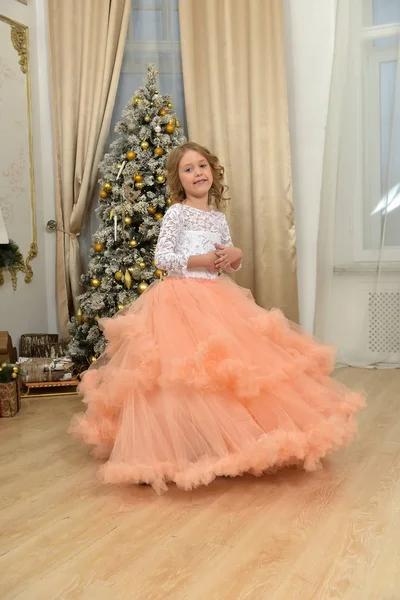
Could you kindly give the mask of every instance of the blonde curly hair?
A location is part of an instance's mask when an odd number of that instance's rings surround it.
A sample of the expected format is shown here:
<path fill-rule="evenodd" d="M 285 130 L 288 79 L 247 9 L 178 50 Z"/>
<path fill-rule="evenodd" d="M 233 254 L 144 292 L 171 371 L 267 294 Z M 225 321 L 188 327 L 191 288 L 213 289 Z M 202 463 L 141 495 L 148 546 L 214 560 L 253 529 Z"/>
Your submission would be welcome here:
<path fill-rule="evenodd" d="M 208 203 L 220 210 L 224 208 L 226 203 L 230 198 L 223 197 L 228 189 L 223 180 L 224 176 L 224 169 L 220 164 L 218 158 L 214 155 L 206 148 L 194 142 L 188 142 L 174 149 L 168 154 L 166 167 L 167 169 L 167 183 L 172 196 L 172 203 L 176 203 L 183 202 L 186 198 L 185 192 L 179 177 L 179 165 L 182 158 L 188 150 L 193 150 L 199 153 L 206 159 L 210 166 L 213 178 L 213 182 L 208 195 Z"/>

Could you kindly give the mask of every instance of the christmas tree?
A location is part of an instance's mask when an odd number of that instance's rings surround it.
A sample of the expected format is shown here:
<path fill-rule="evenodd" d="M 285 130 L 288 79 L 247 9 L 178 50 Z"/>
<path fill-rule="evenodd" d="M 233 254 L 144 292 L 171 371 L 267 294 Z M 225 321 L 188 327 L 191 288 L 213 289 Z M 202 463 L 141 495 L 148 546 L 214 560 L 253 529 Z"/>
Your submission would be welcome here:
<path fill-rule="evenodd" d="M 186 142 L 185 136 L 173 109 L 170 96 L 159 94 L 156 88 L 158 72 L 153 64 L 147 68 L 146 84 L 137 91 L 122 113 L 122 119 L 114 129 L 120 136 L 111 145 L 99 166 L 100 178 L 100 202 L 95 212 L 102 222 L 93 236 L 87 273 L 82 276 L 81 281 L 86 290 L 79 298 L 79 309 L 70 322 L 71 340 L 69 346 L 69 353 L 79 367 L 85 368 L 103 352 L 106 342 L 98 324 L 99 318 L 110 317 L 136 299 L 155 279 L 164 277 L 164 273 L 155 267 L 154 254 L 162 220 L 166 209 L 170 205 L 165 176 L 165 161 L 170 150 Z"/>

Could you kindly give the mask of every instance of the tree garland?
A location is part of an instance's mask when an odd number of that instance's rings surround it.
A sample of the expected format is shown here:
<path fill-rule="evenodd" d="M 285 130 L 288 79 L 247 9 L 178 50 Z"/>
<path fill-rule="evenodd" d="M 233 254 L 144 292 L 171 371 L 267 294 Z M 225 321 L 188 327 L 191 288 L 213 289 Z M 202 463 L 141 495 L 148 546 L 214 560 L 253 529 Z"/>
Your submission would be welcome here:
<path fill-rule="evenodd" d="M 23 257 L 16 243 L 10 239 L 8 244 L 0 244 L 0 285 L 4 285 L 4 279 L 3 272 L 8 271 L 11 277 L 13 289 L 16 290 L 17 286 L 17 275 L 18 271 L 26 272 L 26 269 Z"/>

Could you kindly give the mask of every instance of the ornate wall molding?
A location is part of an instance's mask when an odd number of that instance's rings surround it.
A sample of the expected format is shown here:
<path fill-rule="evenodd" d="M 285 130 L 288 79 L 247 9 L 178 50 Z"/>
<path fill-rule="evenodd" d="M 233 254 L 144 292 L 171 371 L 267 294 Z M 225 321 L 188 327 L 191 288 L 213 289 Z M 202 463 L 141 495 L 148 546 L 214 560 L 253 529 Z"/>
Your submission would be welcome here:
<path fill-rule="evenodd" d="M 0 167 L 1 186 L 0 191 L 3 212 L 11 214 L 10 221 L 16 216 L 17 221 L 22 218 L 19 202 L 30 195 L 31 233 L 24 232 L 22 227 L 6 223 L 10 239 L 14 239 L 23 253 L 27 235 L 31 235 L 31 241 L 24 261 L 25 283 L 31 283 L 33 276 L 31 261 L 38 255 L 35 198 L 33 150 L 32 122 L 31 111 L 31 89 L 29 59 L 29 27 L 0 14 L 0 25 L 5 24 L 9 26 L 9 35 L 10 49 L 5 51 L 6 45 L 2 47 L 7 56 L 0 56 L 0 99 L 3 114 L 7 114 L 7 122 L 10 144 L 20 144 L 10 149 L 10 157 L 2 155 Z M 26 100 L 26 107 L 13 103 L 11 98 L 18 98 L 19 103 L 21 95 L 18 87 L 25 88 Z M 19 56 L 18 66 L 23 75 L 18 77 L 12 57 L 13 49 Z M 5 36 L 0 36 L 3 40 L 2 44 L 6 44 Z M 7 131 L 3 140 L 8 138 Z M 13 136 L 12 126 L 16 130 Z M 10 85 L 10 92 L 6 87 Z"/>

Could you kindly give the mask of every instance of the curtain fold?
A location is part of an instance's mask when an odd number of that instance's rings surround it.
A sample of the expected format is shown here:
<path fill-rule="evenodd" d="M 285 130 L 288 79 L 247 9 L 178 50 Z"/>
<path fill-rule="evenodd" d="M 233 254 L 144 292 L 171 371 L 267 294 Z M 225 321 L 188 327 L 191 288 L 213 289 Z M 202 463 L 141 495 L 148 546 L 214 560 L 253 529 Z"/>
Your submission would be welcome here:
<path fill-rule="evenodd" d="M 60 332 L 63 337 L 68 337 L 68 322 L 77 307 L 76 297 L 81 291 L 80 283 L 81 267 L 79 239 L 97 181 L 97 171 L 108 135 L 121 67 L 132 1 L 125 0 L 48 0 L 48 18 L 55 163 L 57 231 L 57 304 Z"/>
<path fill-rule="evenodd" d="M 283 20 L 282 0 L 205 0 L 179 0 L 182 57 L 186 110 L 189 138 L 208 147 L 218 155 L 226 170 L 226 178 L 232 200 L 227 211 L 235 244 L 243 248 L 244 254 L 244 268 L 236 276 L 238 283 L 251 289 L 258 303 L 266 308 L 278 307 L 293 321 L 298 321 L 298 306 L 296 256 L 296 240 L 292 194 Z"/>

